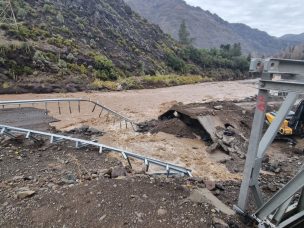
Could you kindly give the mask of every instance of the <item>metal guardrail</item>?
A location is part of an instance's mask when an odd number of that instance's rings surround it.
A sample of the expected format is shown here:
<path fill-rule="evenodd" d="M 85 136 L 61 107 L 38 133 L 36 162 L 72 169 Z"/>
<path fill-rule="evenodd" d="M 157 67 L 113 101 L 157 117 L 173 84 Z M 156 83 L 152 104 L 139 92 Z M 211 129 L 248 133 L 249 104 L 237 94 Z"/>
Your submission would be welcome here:
<path fill-rule="evenodd" d="M 123 158 L 127 160 L 130 166 L 132 167 L 131 162 L 129 158 L 131 158 L 143 161 L 147 172 L 149 169 L 150 164 L 165 168 L 167 176 L 178 173 L 188 176 L 192 176 L 191 170 L 172 164 L 155 159 L 147 157 L 128 151 L 116 148 L 109 146 L 96 142 L 66 136 L 55 134 L 38 131 L 28 129 L 20 128 L 4 125 L 0 125 L 0 134 L 9 136 L 10 137 L 16 137 L 15 133 L 23 135 L 28 139 L 35 139 L 35 136 L 39 136 L 46 137 L 50 138 L 50 143 L 58 143 L 64 141 L 69 141 L 75 143 L 75 148 L 79 148 L 87 146 L 92 146 L 98 149 L 100 153 L 113 151 L 112 152 L 120 153 L 123 157 Z"/>
<path fill-rule="evenodd" d="M 93 105 L 92 112 L 96 111 L 97 106 L 100 110 L 99 116 L 100 118 L 104 110 L 105 111 L 114 116 L 114 117 L 120 121 L 120 125 L 121 127 L 121 122 L 124 121 L 127 129 L 128 126 L 128 122 L 132 127 L 134 131 L 135 130 L 134 125 L 138 125 L 135 122 L 111 109 L 99 103 L 98 101 L 96 102 L 87 99 L 77 98 L 57 98 L 55 99 L 48 99 L 26 100 L 22 100 L 4 101 L 0 101 L 0 107 L 5 108 L 8 106 L 13 106 L 18 105 L 19 108 L 23 105 L 30 105 L 34 106 L 36 104 L 44 104 L 45 108 L 45 113 L 48 114 L 48 104 L 53 103 L 57 104 L 59 114 L 61 114 L 61 108 L 60 104 L 65 103 L 67 103 L 69 107 L 69 112 L 72 113 L 71 103 L 77 103 L 78 107 L 78 112 L 80 112 L 81 108 L 81 103 L 90 103 Z"/>

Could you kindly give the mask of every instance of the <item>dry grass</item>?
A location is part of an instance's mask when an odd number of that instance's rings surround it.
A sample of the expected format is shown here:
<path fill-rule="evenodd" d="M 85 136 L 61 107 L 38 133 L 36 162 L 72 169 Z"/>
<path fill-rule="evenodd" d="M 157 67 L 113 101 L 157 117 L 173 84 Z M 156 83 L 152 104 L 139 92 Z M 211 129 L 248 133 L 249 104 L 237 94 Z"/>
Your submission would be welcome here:
<path fill-rule="evenodd" d="M 210 78 L 198 75 L 183 75 L 185 76 L 177 75 L 157 75 L 155 76 L 150 76 L 132 77 L 120 79 L 116 81 L 103 81 L 96 79 L 94 81 L 91 85 L 93 89 L 101 89 L 105 88 L 109 90 L 118 90 L 120 87 L 127 90 L 130 89 L 156 88 L 161 87 L 167 87 L 180 85 L 193 84 L 212 81 L 212 79 Z"/>

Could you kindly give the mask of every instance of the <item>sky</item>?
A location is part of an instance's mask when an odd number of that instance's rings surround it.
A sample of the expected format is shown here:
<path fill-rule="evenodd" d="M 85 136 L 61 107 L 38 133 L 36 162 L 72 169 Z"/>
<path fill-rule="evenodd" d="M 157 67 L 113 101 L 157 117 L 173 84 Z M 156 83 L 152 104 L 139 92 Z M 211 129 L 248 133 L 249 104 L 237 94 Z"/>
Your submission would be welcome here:
<path fill-rule="evenodd" d="M 304 0 L 229 0 L 185 0 L 189 5 L 198 6 L 205 10 L 209 10 L 211 13 L 215 13 L 228 22 L 234 22 L 243 23 L 260 30 L 265 31 L 274 36 L 281 36 L 285 34 L 297 34 L 304 33 Z"/>

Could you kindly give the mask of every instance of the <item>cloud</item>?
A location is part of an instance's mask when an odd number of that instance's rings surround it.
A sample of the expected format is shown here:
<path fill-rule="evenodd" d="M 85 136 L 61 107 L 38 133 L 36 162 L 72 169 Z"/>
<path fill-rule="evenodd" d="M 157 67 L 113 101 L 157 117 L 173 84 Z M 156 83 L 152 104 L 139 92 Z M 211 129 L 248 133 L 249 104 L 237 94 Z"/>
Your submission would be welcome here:
<path fill-rule="evenodd" d="M 205 10 L 209 10 L 210 12 L 215 13 L 224 19 L 230 22 L 244 23 L 252 27 L 268 32 L 270 35 L 279 36 L 292 33 L 297 34 L 304 32 L 304 13 L 303 0 L 269 0 L 265 1 L 263 0 L 253 0 L 249 1 L 239 0 L 185 0 L 189 5 L 198 6 Z"/>

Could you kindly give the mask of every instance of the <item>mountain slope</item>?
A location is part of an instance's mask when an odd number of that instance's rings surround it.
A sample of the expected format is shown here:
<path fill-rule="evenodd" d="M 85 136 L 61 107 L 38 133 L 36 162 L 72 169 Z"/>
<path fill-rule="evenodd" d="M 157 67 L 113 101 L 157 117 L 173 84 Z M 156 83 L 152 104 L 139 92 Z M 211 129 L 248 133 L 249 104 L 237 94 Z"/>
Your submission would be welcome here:
<path fill-rule="evenodd" d="M 100 52 L 113 61 L 118 67 L 123 68 L 128 72 L 134 72 L 134 63 L 138 63 L 142 61 L 146 66 L 148 72 L 159 65 L 153 62 L 164 58 L 164 51 L 159 48 L 159 45 L 168 46 L 169 49 L 174 47 L 174 42 L 157 27 L 143 21 L 121 0 L 112 1 L 108 0 L 99 1 L 97 0 L 83 1 L 79 0 L 73 1 L 72 0 L 58 1 L 53 0 L 49 1 L 28 1 L 25 3 L 19 0 L 16 7 L 18 18 L 18 22 L 24 22 L 23 27 L 21 25 L 19 34 L 15 34 L 14 38 L 42 41 L 47 41 L 48 44 L 53 44 L 48 38 L 59 36 L 66 40 L 73 39 L 74 46 L 78 46 L 79 50 L 74 49 L 79 55 L 84 53 L 82 49 L 95 50 Z M 36 37 L 31 37 L 30 33 L 36 30 L 38 31 Z M 44 33 L 47 37 L 40 36 L 39 32 Z M 28 34 L 20 34 L 27 29 Z M 128 58 L 130 63 L 126 63 L 125 58 Z M 8 31 L 6 35 L 14 35 Z M 73 48 L 69 48 L 67 52 L 71 52 Z M 59 46 L 55 41 L 55 46 Z"/>
<path fill-rule="evenodd" d="M 164 32 L 156 25 L 152 25 L 138 15 L 122 0 L 66 0 L 62 1 L 54 0 L 14 0 L 13 7 L 17 17 L 18 27 L 12 24 L 0 24 L 0 93 L 13 92 L 53 92 L 74 91 L 90 89 L 99 89 L 104 87 L 113 89 L 120 88 L 142 88 L 142 84 L 147 87 L 149 83 L 160 85 L 160 78 L 155 77 L 151 80 L 148 76 L 138 83 L 138 78 L 129 78 L 129 76 L 136 76 L 170 74 L 191 74 L 202 75 L 195 78 L 165 78 L 165 85 L 174 85 L 183 83 L 200 82 L 208 76 L 208 80 L 229 80 L 243 78 L 248 68 L 248 63 L 245 58 L 237 54 L 233 54 L 233 50 L 221 50 L 203 51 L 190 47 L 181 45 Z"/>
<path fill-rule="evenodd" d="M 302 34 L 287 34 L 279 38 L 282 40 L 291 41 L 304 43 L 304 33 L 300 33 Z"/>
<path fill-rule="evenodd" d="M 17 84 L 22 81 L 28 86 L 32 84 L 44 85 L 49 84 L 57 90 L 68 84 L 78 85 L 82 87 L 90 82 L 95 78 L 102 80 L 115 80 L 119 77 L 142 74 L 154 74 L 158 72 L 171 72 L 165 63 L 167 51 L 175 52 L 178 47 L 174 40 L 162 32 L 158 26 L 149 24 L 135 13 L 121 0 L 67 0 L 63 1 L 49 0 L 31 0 L 25 1 L 17 0 L 13 2 L 19 28 L 9 24 L 1 24 L 0 29 L 0 83 L 7 83 L 2 87 L 9 87 L 9 84 Z"/>
<path fill-rule="evenodd" d="M 287 47 L 290 42 L 285 41 L 271 36 L 266 33 L 242 24 L 228 23 L 216 15 L 197 7 L 188 6 L 183 0 L 125 0 L 131 7 L 134 10 L 153 23 L 157 24 L 166 32 L 172 35 L 176 39 L 178 39 L 178 32 L 181 21 L 185 19 L 192 37 L 195 38 L 195 45 L 198 47 L 204 48 L 219 47 L 221 44 L 241 42 L 244 52 L 249 53 L 263 55 L 270 55 L 277 52 L 282 49 Z"/>

